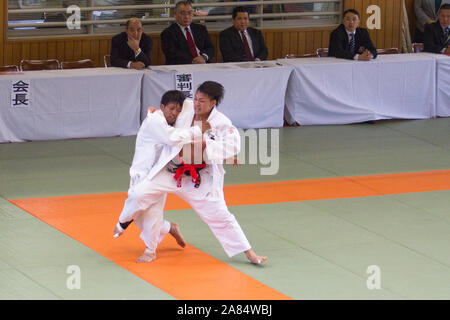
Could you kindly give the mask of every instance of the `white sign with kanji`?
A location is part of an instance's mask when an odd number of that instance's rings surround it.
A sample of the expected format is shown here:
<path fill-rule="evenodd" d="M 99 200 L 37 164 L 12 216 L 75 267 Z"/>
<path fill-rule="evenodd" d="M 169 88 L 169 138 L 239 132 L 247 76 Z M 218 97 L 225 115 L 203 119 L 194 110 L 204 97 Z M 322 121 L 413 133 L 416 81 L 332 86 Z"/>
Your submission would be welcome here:
<path fill-rule="evenodd" d="M 20 80 L 16 81 L 12 81 L 11 84 L 11 106 L 12 108 L 23 107 L 30 107 L 31 103 L 31 81 L 29 80 Z"/>
<path fill-rule="evenodd" d="M 175 76 L 175 89 L 181 91 L 185 93 L 186 97 L 192 99 L 194 95 L 193 88 L 193 74 L 191 73 L 176 73 Z"/>

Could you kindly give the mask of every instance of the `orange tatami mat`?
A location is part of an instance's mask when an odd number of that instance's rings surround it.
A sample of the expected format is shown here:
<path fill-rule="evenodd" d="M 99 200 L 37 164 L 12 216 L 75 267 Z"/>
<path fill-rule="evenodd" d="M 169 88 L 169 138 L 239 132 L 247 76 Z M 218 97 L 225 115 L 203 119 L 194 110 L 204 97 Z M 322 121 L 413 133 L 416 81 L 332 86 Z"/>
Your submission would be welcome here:
<path fill-rule="evenodd" d="M 223 262 L 188 244 L 184 249 L 180 248 L 171 236 L 166 236 L 157 250 L 157 259 L 150 263 L 135 263 L 136 258 L 143 253 L 145 247 L 139 236 L 139 229 L 133 223 L 119 239 L 112 238 L 112 231 L 116 223 L 126 196 L 125 192 L 113 194 L 88 195 L 15 200 L 11 202 L 67 235 L 83 244 L 163 291 L 178 299 L 190 300 L 287 300 L 291 298 L 271 288 Z"/>
<path fill-rule="evenodd" d="M 164 239 L 157 251 L 158 259 L 150 264 L 138 264 L 134 262 L 144 249 L 137 227 L 132 225 L 120 239 L 113 239 L 112 232 L 126 197 L 125 193 L 87 195 L 9 200 L 14 204 L 62 232 L 73 238 L 148 282 L 178 299 L 236 299 L 240 300 L 253 299 L 273 300 L 290 298 L 192 246 L 188 245 L 185 249 L 181 249 L 170 236 Z M 450 170 L 355 177 L 333 178 L 225 186 L 225 194 L 228 205 L 245 205 L 299 201 L 358 197 L 444 190 L 450 190 Z M 165 210 L 186 209 L 190 207 L 183 200 L 169 195 Z"/>

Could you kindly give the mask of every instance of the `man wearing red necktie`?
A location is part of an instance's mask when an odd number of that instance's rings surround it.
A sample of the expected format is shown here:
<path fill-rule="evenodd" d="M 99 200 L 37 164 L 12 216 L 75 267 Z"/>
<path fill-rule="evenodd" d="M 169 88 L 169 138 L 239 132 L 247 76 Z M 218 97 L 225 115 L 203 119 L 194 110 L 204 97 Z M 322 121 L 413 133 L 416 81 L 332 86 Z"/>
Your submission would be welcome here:
<path fill-rule="evenodd" d="M 190 1 L 181 1 L 176 4 L 174 11 L 174 15 L 176 22 L 164 30 L 161 34 L 161 43 L 163 52 L 166 58 L 166 64 L 170 65 L 179 64 L 201 64 L 209 62 L 214 56 L 215 50 L 208 33 L 206 27 L 200 24 L 192 23 L 194 12 Z"/>
<path fill-rule="evenodd" d="M 222 31 L 219 36 L 220 48 L 224 62 L 258 61 L 267 60 L 268 52 L 262 33 L 257 29 L 249 27 L 249 15 L 248 10 L 244 7 L 235 7 L 232 13 L 232 20 L 233 26 Z"/>

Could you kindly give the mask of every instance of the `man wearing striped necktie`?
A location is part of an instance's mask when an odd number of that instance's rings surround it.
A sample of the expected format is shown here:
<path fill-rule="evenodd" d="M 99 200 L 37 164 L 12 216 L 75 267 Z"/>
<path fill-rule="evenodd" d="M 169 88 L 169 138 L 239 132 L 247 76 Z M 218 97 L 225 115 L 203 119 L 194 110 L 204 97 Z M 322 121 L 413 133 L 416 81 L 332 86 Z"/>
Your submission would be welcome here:
<path fill-rule="evenodd" d="M 449 4 L 450 0 L 415 0 L 414 2 L 416 18 L 416 29 L 414 37 L 414 42 L 419 43 L 424 43 L 424 30 L 427 24 L 431 24 L 437 21 L 437 15 L 441 6 L 445 4 Z"/>
<path fill-rule="evenodd" d="M 450 4 L 443 4 L 440 8 L 438 15 L 438 21 L 434 23 L 426 25 L 425 29 L 424 42 L 424 51 L 429 52 L 435 53 L 450 54 L 450 47 L 449 49 L 450 41 Z"/>
<path fill-rule="evenodd" d="M 360 23 L 360 16 L 359 12 L 353 9 L 350 9 L 344 12 L 344 16 L 342 24 L 331 33 L 329 45 L 329 56 L 344 59 L 364 61 L 369 61 L 377 57 L 377 51 L 372 42 L 369 34 L 367 30 L 359 27 Z"/>

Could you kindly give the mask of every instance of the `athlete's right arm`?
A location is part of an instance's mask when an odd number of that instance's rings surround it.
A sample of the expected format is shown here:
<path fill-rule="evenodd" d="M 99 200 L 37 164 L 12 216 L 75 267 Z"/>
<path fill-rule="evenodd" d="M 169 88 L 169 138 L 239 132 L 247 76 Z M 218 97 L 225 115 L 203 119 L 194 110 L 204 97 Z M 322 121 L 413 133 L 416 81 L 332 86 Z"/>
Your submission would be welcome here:
<path fill-rule="evenodd" d="M 147 116 L 146 123 L 146 131 L 149 139 L 153 140 L 155 143 L 164 144 L 172 146 L 178 146 L 180 147 L 186 144 L 201 140 L 202 136 L 202 130 L 197 126 L 192 127 L 188 128 L 176 128 L 167 124 L 160 116 L 153 114 Z"/>

